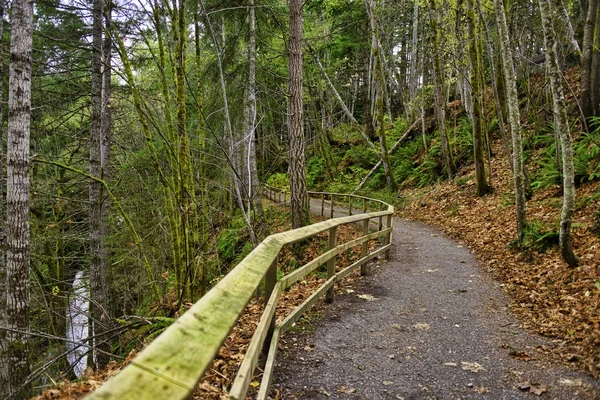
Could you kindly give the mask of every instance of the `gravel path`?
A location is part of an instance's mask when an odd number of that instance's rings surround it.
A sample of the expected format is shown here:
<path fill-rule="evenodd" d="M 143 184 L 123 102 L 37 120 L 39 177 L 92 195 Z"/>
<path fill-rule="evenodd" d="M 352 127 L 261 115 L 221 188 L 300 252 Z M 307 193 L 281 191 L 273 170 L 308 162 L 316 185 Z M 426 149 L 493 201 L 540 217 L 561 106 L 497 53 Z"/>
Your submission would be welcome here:
<path fill-rule="evenodd" d="M 549 340 L 525 332 L 516 318 L 509 312 L 507 300 L 494 280 L 477 266 L 476 258 L 463 246 L 446 238 L 436 230 L 421 224 L 394 219 L 394 244 L 390 262 L 381 260 L 369 267 L 369 275 L 356 287 L 336 297 L 333 304 L 323 307 L 322 315 L 311 334 L 287 333 L 282 343 L 285 348 L 278 354 L 274 387 L 280 389 L 284 399 L 459 399 L 470 398 L 503 399 L 537 398 L 535 391 L 546 399 L 600 399 L 600 385 L 590 377 L 549 361 L 539 349 L 553 344 Z"/>

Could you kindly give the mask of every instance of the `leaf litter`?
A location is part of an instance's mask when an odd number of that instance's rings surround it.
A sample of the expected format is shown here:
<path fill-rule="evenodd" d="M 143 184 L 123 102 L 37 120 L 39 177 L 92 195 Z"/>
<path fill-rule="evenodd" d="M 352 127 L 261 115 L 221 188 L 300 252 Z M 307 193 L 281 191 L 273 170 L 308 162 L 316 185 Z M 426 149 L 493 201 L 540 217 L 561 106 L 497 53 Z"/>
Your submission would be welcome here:
<path fill-rule="evenodd" d="M 253 299 L 247 306 L 211 365 L 190 398 L 196 400 L 224 400 L 228 398 L 228 390 L 231 386 L 263 311 L 263 304 Z M 90 367 L 81 380 L 75 382 L 64 380 L 45 390 L 39 395 L 32 398 L 32 400 L 57 400 L 78 399 L 95 390 L 125 367 L 141 349 L 131 351 L 125 360 L 118 363 L 112 360 L 105 369 L 94 373 Z M 276 313 L 277 320 L 281 321 L 325 282 L 324 278 L 312 274 L 283 293 L 279 300 Z M 322 242 L 327 239 L 327 232 L 316 236 L 303 251 L 301 259 L 290 262 L 295 256 L 292 249 L 284 248 L 280 255 L 280 266 L 285 270 L 290 265 L 301 265 L 322 254 Z M 344 225 L 337 228 L 338 242 L 346 242 L 361 236 L 360 228 L 352 225 Z M 338 255 L 338 269 L 360 259 L 360 249 L 353 248 Z M 336 282 L 335 289 L 337 293 L 354 293 L 353 289 L 347 288 L 360 278 L 358 273 L 351 273 L 340 282 Z M 255 397 L 259 388 L 262 372 L 258 366 L 249 388 L 248 397 Z M 272 399 L 281 399 L 280 390 L 274 389 Z M 284 225 L 275 228 L 274 231 L 284 231 L 292 227 Z M 376 300 L 373 296 L 366 294 L 362 298 L 368 301 Z M 372 240 L 368 245 L 372 251 L 377 244 Z M 304 351 L 313 351 L 315 346 L 307 346 Z M 322 300 L 312 307 L 317 308 L 322 307 Z M 280 347 L 285 345 L 285 335 L 280 341 Z M 321 393 L 328 397 L 332 395 L 323 389 Z M 312 217 L 317 222 L 321 217 Z"/>
<path fill-rule="evenodd" d="M 575 213 L 572 234 L 573 247 L 580 260 L 580 266 L 571 269 L 562 261 L 558 247 L 547 248 L 544 252 L 533 249 L 519 250 L 509 246 L 517 236 L 512 190 L 512 180 L 510 169 L 499 145 L 494 143 L 494 153 L 499 155 L 491 160 L 494 177 L 494 192 L 481 198 L 476 195 L 474 185 L 457 186 L 454 182 L 446 182 L 432 188 L 403 190 L 403 194 L 407 205 L 402 212 L 403 217 L 424 222 L 441 230 L 450 237 L 468 246 L 477 257 L 481 266 L 492 272 L 495 278 L 502 282 L 501 288 L 511 299 L 511 309 L 521 320 L 524 327 L 556 340 L 555 345 L 539 350 L 556 356 L 598 378 L 600 370 L 600 237 L 593 233 L 593 215 L 598 209 L 597 202 L 583 201 L 600 192 L 600 181 L 584 184 L 577 188 L 577 200 L 579 205 Z M 554 226 L 560 219 L 561 196 L 557 185 L 546 189 L 537 191 L 528 203 L 528 220 L 547 226 Z M 470 166 L 460 170 L 459 178 L 474 176 L 474 168 Z"/>

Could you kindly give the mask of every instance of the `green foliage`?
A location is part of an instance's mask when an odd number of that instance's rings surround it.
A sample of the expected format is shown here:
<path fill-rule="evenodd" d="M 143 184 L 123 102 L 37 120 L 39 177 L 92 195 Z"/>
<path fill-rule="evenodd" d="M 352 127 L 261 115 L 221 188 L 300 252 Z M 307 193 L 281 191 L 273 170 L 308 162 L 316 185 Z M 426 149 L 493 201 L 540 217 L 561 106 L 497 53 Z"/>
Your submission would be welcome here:
<path fill-rule="evenodd" d="M 323 159 L 319 157 L 314 156 L 309 159 L 307 163 L 306 170 L 307 186 L 310 188 L 314 188 L 325 180 L 326 176 L 326 168 L 325 163 Z"/>
<path fill-rule="evenodd" d="M 245 228 L 228 228 L 221 231 L 216 241 L 216 247 L 220 259 L 224 262 L 232 263 L 238 257 L 241 251 L 245 246 L 247 238 L 245 234 Z"/>
<path fill-rule="evenodd" d="M 523 250 L 528 251 L 534 250 L 542 252 L 551 247 L 557 246 L 559 243 L 559 236 L 558 227 L 549 227 L 545 224 L 539 221 L 530 221 L 527 225 L 524 231 L 523 241 L 519 246 L 518 241 L 515 240 L 510 242 L 509 246 Z"/>
<path fill-rule="evenodd" d="M 274 173 L 268 177 L 266 183 L 270 186 L 280 189 L 284 191 L 289 191 L 290 184 L 289 183 L 289 178 L 287 173 Z"/>
<path fill-rule="evenodd" d="M 593 181 L 600 178 L 600 118 L 595 118 L 595 124 L 596 128 L 590 133 L 584 132 L 574 147 L 574 155 L 576 182 L 581 183 L 588 181 Z"/>
<path fill-rule="evenodd" d="M 554 184 L 562 184 L 562 171 L 558 170 L 555 159 L 556 157 L 556 148 L 553 133 L 553 124 L 549 124 L 547 128 L 534 134 L 529 136 L 527 140 L 528 146 L 532 149 L 541 149 L 535 162 L 536 168 L 536 172 L 532 181 L 532 187 L 537 189 L 542 188 L 546 188 Z M 573 150 L 575 169 L 575 178 L 577 184 L 596 180 L 600 178 L 600 125 L 591 133 L 583 132 L 579 138 L 573 142 Z"/>
<path fill-rule="evenodd" d="M 449 139 L 450 147 L 453 152 L 454 159 L 458 169 L 473 162 L 474 157 L 473 152 L 473 140 L 471 120 L 467 116 L 463 116 L 458 119 L 457 123 L 454 129 L 454 134 Z"/>
<path fill-rule="evenodd" d="M 396 152 L 392 158 L 394 173 L 398 181 L 405 186 L 409 186 L 422 187 L 437 181 L 441 175 L 441 147 L 439 142 L 433 141 L 428 136 L 427 140 L 430 144 L 427 154 L 425 153 L 422 138 L 420 137 L 404 143 Z"/>
<path fill-rule="evenodd" d="M 357 145 L 351 147 L 345 152 L 341 162 L 342 169 L 350 167 L 360 167 L 369 170 L 379 159 L 378 154 L 372 149 L 366 147 L 362 145 Z"/>

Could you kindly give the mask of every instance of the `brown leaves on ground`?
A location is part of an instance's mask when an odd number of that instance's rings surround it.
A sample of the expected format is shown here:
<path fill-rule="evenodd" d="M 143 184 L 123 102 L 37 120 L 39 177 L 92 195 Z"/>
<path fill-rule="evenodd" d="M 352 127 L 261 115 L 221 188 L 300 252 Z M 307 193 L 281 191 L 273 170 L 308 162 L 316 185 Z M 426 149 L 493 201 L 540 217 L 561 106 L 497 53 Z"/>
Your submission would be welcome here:
<path fill-rule="evenodd" d="M 600 238 L 593 233 L 593 214 L 597 209 L 598 203 L 581 201 L 600 191 L 600 182 L 583 185 L 577 189 L 578 208 L 575 213 L 572 231 L 574 251 L 580 259 L 580 265 L 576 268 L 569 268 L 562 260 L 557 247 L 552 247 L 543 252 L 532 250 L 513 250 L 509 245 L 516 237 L 516 220 L 510 168 L 500 149 L 496 148 L 497 157 L 491 161 L 495 192 L 482 198 L 476 197 L 474 177 L 461 187 L 451 182 L 423 190 L 412 190 L 405 193 L 408 205 L 404 211 L 406 217 L 422 221 L 438 228 L 457 240 L 466 243 L 477 256 L 480 263 L 504 283 L 504 289 L 512 299 L 511 308 L 521 318 L 524 326 L 546 336 L 557 339 L 554 349 L 546 349 L 590 372 L 597 378 L 600 370 Z M 561 194 L 558 186 L 537 192 L 527 205 L 527 221 L 535 221 L 542 226 L 558 227 L 562 202 Z M 462 177 L 473 176 L 473 167 L 462 170 Z"/>
<path fill-rule="evenodd" d="M 253 299 L 247 307 L 221 348 L 216 358 L 206 372 L 193 395 L 192 399 L 215 400 L 228 399 L 227 394 L 258 324 L 264 307 L 261 301 Z M 55 400 L 78 399 L 96 389 L 126 366 L 137 352 L 133 351 L 124 362 L 119 363 L 111 362 L 106 369 L 95 373 L 89 369 L 84 378 L 79 382 L 64 381 L 33 399 L 40 400 Z M 294 285 L 280 295 L 275 318 L 282 320 L 323 284 L 326 280 L 318 274 L 312 274 Z M 327 232 L 302 245 L 301 252 L 290 248 L 285 248 L 280 256 L 280 265 L 286 273 L 291 271 L 290 264 L 298 267 L 325 252 L 328 241 Z M 337 229 L 337 243 L 343 243 L 361 236 L 360 229 L 355 226 L 342 226 Z M 339 270 L 360 258 L 360 248 L 353 248 L 339 255 L 337 265 Z M 255 397 L 260 386 L 256 384 L 260 381 L 262 373 L 258 365 L 249 390 L 249 397 Z M 357 278 L 356 274 L 350 274 L 343 281 L 345 287 Z M 376 241 L 372 240 L 369 245 L 372 251 L 376 246 Z M 354 389 L 340 387 L 347 393 L 351 393 Z M 336 283 L 336 291 L 342 287 Z M 283 231 L 285 227 L 278 228 Z M 317 307 L 323 302 L 318 302 Z"/>

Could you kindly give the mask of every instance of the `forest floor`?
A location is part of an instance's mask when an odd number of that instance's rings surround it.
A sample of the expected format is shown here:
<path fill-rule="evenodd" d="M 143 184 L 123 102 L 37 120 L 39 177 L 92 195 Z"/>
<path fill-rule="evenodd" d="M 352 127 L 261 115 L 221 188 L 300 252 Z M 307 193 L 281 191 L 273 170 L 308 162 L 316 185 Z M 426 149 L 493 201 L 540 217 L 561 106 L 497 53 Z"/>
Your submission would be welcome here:
<path fill-rule="evenodd" d="M 422 224 L 397 219 L 394 223 L 394 243 L 391 261 L 375 266 L 373 273 L 355 287 L 344 286 L 332 305 L 321 308 L 322 317 L 315 324 L 310 334 L 285 335 L 276 369 L 275 390 L 282 399 L 415 399 L 480 398 L 509 399 L 540 395 L 555 399 L 597 399 L 600 394 L 600 382 L 587 375 L 560 364 L 548 349 L 555 346 L 555 342 L 528 332 L 508 308 L 509 301 L 501 291 L 502 284 L 493 279 L 492 275 L 479 267 L 476 259 L 465 245 L 448 239 L 438 231 Z"/>
<path fill-rule="evenodd" d="M 600 212 L 597 199 L 600 195 L 600 181 L 582 185 L 577 188 L 577 198 L 572 230 L 572 244 L 581 264 L 577 268 L 570 268 L 562 261 L 554 233 L 558 228 L 562 204 L 561 189 L 556 185 L 544 190 L 538 190 L 527 204 L 528 231 L 525 246 L 515 246 L 516 222 L 512 181 L 507 161 L 498 151 L 499 156 L 491 160 L 495 192 L 480 198 L 476 196 L 473 166 L 465 168 L 455 180 L 424 189 L 403 191 L 405 208 L 399 213 L 408 219 L 420 221 L 439 229 L 452 238 L 465 243 L 477 257 L 482 269 L 490 272 L 502 285 L 502 289 L 510 300 L 510 307 L 526 329 L 553 339 L 553 346 L 549 350 L 562 361 L 587 372 L 597 378 L 600 371 Z"/>
<path fill-rule="evenodd" d="M 462 185 L 450 182 L 426 189 L 404 191 L 402 216 L 437 227 L 459 242 L 452 242 L 431 227 L 396 219 L 394 259 L 398 264 L 373 264 L 373 275 L 366 278 L 351 275 L 337 287 L 336 299 L 331 307 L 319 304 L 294 331 L 283 337 L 273 395 L 278 398 L 373 398 L 521 398 L 535 394 L 550 398 L 600 398 L 599 381 L 574 370 L 598 371 L 600 332 L 598 325 L 600 287 L 594 287 L 600 276 L 600 247 L 598 237 L 592 234 L 594 202 L 582 201 L 600 190 L 600 182 L 580 188 L 574 235 L 575 250 L 582 262 L 580 267 L 570 270 L 561 261 L 555 248 L 540 251 L 511 249 L 509 245 L 515 234 L 510 176 L 506 173 L 494 174 L 496 192 L 480 199 L 475 196 L 471 169 L 465 168 L 460 177 Z M 199 386 L 194 399 L 224 399 L 262 310 L 262 304 L 252 301 Z M 82 381 L 64 382 L 42 394 L 41 399 L 77 398 L 94 389 L 121 369 L 126 362 L 112 365 L 97 373 L 89 372 Z M 543 225 L 554 223 L 561 209 L 556 187 L 537 193 L 529 203 L 529 217 Z M 323 281 L 322 277 L 314 276 L 282 295 L 278 318 L 303 301 Z M 304 256 L 310 258 L 319 252 L 326 234 L 305 249 Z M 303 261 L 290 253 L 283 257 L 284 265 Z M 494 171 L 508 170 L 501 160 L 493 160 Z M 350 228 L 339 233 L 350 238 L 359 234 Z M 290 229 L 283 222 L 274 232 Z M 533 332 L 540 333 L 550 338 L 537 337 Z"/>

